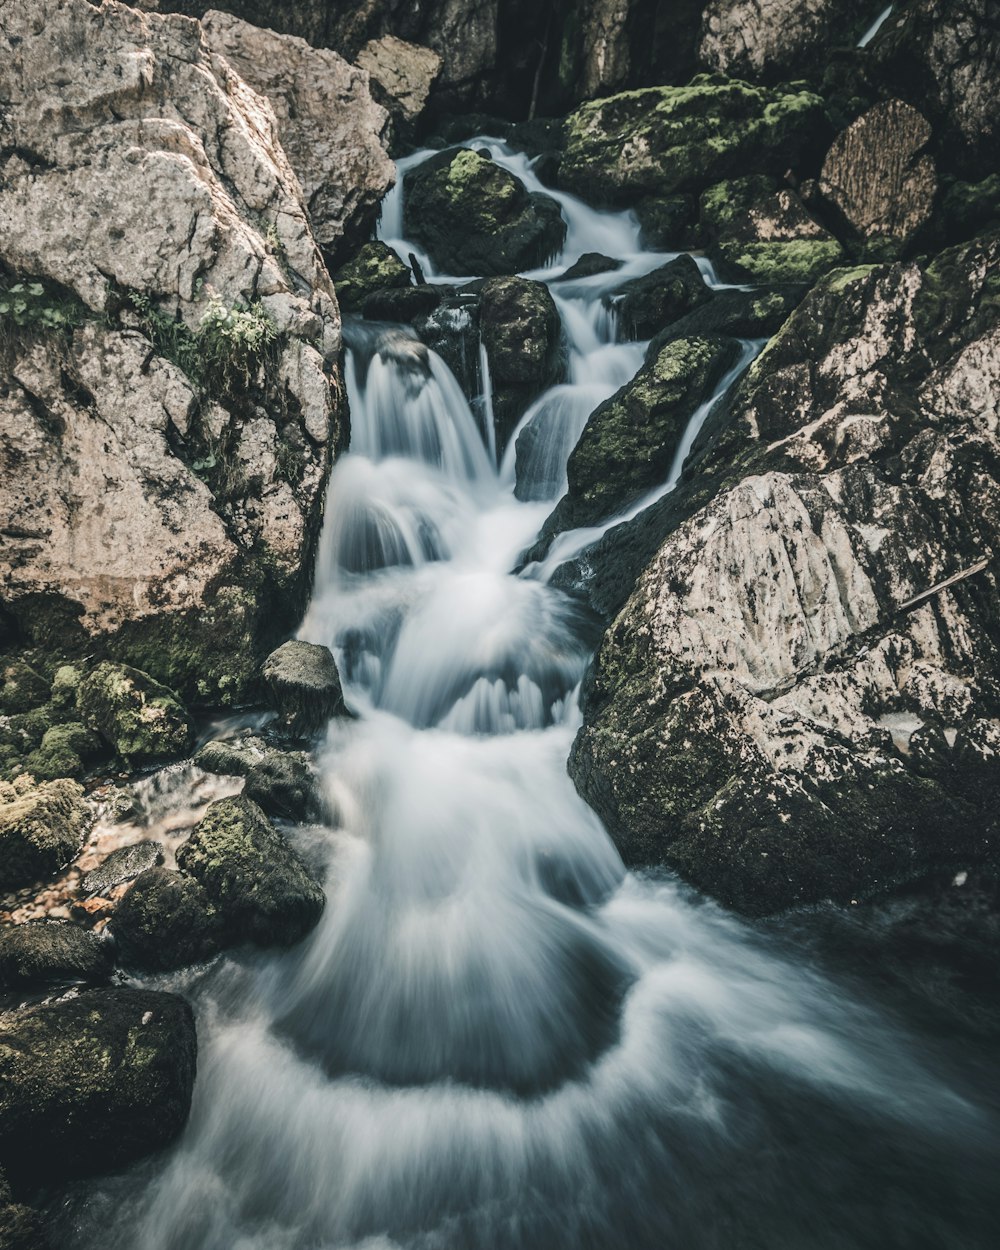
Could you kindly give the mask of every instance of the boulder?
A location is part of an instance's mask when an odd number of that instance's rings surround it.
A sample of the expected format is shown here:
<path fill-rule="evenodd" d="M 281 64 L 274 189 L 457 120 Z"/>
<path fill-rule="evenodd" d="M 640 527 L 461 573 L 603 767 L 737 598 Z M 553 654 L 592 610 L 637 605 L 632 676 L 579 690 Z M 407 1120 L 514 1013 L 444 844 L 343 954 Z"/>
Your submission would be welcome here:
<path fill-rule="evenodd" d="M 15 889 L 54 874 L 78 852 L 91 821 L 90 809 L 84 801 L 82 786 L 68 779 L 37 783 L 27 774 L 10 783 L 0 782 L 0 890 Z"/>
<path fill-rule="evenodd" d="M 464 148 L 434 156 L 407 174 L 404 204 L 404 225 L 406 236 L 420 242 L 440 269 L 453 274 L 499 275 L 539 267 L 560 250 L 567 229 L 558 205 L 544 194 L 529 194 L 520 180 L 487 157 Z"/>
<path fill-rule="evenodd" d="M 775 334 L 806 293 L 806 288 L 798 283 L 756 288 L 752 290 L 730 289 L 717 290 L 710 301 L 700 304 L 692 311 L 671 324 L 652 339 L 647 355 L 652 356 L 668 343 L 683 338 L 711 336 L 750 339 L 769 339 Z"/>
<path fill-rule="evenodd" d="M 3 684 L 0 688 L 0 707 L 4 715 L 23 713 L 43 705 L 50 700 L 50 684 L 29 664 L 24 659 L 18 658 L 4 665 L 2 673 Z"/>
<path fill-rule="evenodd" d="M 303 641 L 292 640 L 285 643 L 268 657 L 262 669 L 262 675 L 274 706 L 294 734 L 306 734 L 320 731 L 332 717 L 347 715 L 339 674 L 334 658 L 328 647 Z"/>
<path fill-rule="evenodd" d="M 227 941 L 250 941 L 260 945 L 289 945 L 301 939 L 318 921 L 325 903 L 324 892 L 287 841 L 273 827 L 257 804 L 242 796 L 213 802 L 190 838 L 177 850 L 177 864 L 200 882 L 222 920 Z"/>
<path fill-rule="evenodd" d="M 195 1024 L 190 1006 L 175 994 L 107 987 L 0 1015 L 0 1158 L 9 1175 L 53 1184 L 70 1175 L 120 1168 L 174 1140 L 187 1121 L 195 1075 L 196 1053 Z"/>
<path fill-rule="evenodd" d="M 563 282 L 577 280 L 616 270 L 622 266 L 622 261 L 594 252 L 589 252 L 581 255 L 556 281 Z"/>
<path fill-rule="evenodd" d="M 84 896 L 105 895 L 116 887 L 136 877 L 147 870 L 163 863 L 165 850 L 160 843 L 153 841 L 141 841 L 115 849 L 95 868 L 85 874 L 79 884 L 80 891 Z"/>
<path fill-rule="evenodd" d="M 557 380 L 560 368 L 561 321 L 550 291 L 544 284 L 519 277 L 493 278 L 482 286 L 479 314 L 480 335 L 487 357 L 492 387 L 493 414 L 498 459 L 502 458 L 505 447 L 518 422 L 532 401 Z"/>
<path fill-rule="evenodd" d="M 195 754 L 194 761 L 197 766 L 207 772 L 223 775 L 245 777 L 252 768 L 274 750 L 263 738 L 250 734 L 229 739 L 218 739 L 205 743 Z"/>
<path fill-rule="evenodd" d="M 752 176 L 718 183 L 702 193 L 699 203 L 699 230 L 723 280 L 769 285 L 802 283 L 810 284 L 844 260 L 844 250 L 836 238 L 809 215 L 796 193 L 788 188 L 779 188 L 771 178 Z"/>
<path fill-rule="evenodd" d="M 432 313 L 441 303 L 443 294 L 438 285 L 425 284 L 372 291 L 363 298 L 362 313 L 366 319 L 393 321 L 408 324 Z"/>
<path fill-rule="evenodd" d="M 346 263 L 336 272 L 334 280 L 338 298 L 342 307 L 346 309 L 358 309 L 366 295 L 388 289 L 408 288 L 412 280 L 412 272 L 388 245 L 380 241 L 372 241 L 363 245 L 352 259 Z"/>
<path fill-rule="evenodd" d="M 871 13 L 871 6 L 864 0 L 711 0 L 705 9 L 698 57 L 707 69 L 752 81 L 780 81 L 819 74 L 829 58 L 832 46 L 854 44 Z"/>
<path fill-rule="evenodd" d="M 937 191 L 934 159 L 925 151 L 932 136 L 929 124 L 914 108 L 896 99 L 882 102 L 863 114 L 835 139 L 823 163 L 819 186 L 821 193 L 855 234 L 870 244 L 905 244 L 914 238 L 930 219 Z"/>
<path fill-rule="evenodd" d="M 584 697 L 585 723 L 574 745 L 569 767 L 578 787 L 605 820 L 629 864 L 667 864 L 729 905 L 756 915 L 825 898 L 846 901 L 871 897 L 928 873 L 982 860 L 997 836 L 996 704 L 1000 659 L 993 625 L 1000 602 L 993 565 L 1000 542 L 996 402 L 1000 365 L 1000 319 L 992 294 L 1000 272 L 1000 239 L 988 238 L 951 250 L 923 264 L 868 266 L 836 271 L 822 279 L 747 373 L 726 420 L 660 515 L 661 544 L 602 643 Z"/>
<path fill-rule="evenodd" d="M 442 64 L 441 56 L 430 48 L 418 46 L 391 35 L 385 35 L 378 39 L 372 39 L 361 49 L 356 58 L 358 66 L 369 74 L 372 86 L 377 96 L 387 107 L 404 134 L 409 133 L 413 125 L 423 112 Z"/>
<path fill-rule="evenodd" d="M 569 529 L 597 524 L 620 512 L 647 492 L 666 481 L 691 416 L 710 395 L 725 372 L 736 360 L 736 345 L 727 340 L 694 338 L 672 341 L 644 366 L 634 378 L 593 412 L 567 464 L 568 490 L 542 528 L 545 538 Z"/>
<path fill-rule="evenodd" d="M 256 678 L 261 657 L 302 613 L 331 457 L 340 437 L 339 315 L 298 180 L 279 141 L 274 112 L 188 19 L 139 12 L 122 4 L 64 0 L 44 12 L 6 5 L 2 41 L 8 107 L 0 120 L 0 247 L 8 275 L 20 280 L 27 321 L 5 347 L 0 404 L 0 445 L 7 468 L 0 491 L 0 565 L 6 614 L 26 642 L 52 650 L 94 651 L 97 645 L 189 696 L 217 703 L 245 698 Z"/>
<path fill-rule="evenodd" d="M 640 246 L 650 250 L 676 250 L 688 244 L 691 227 L 694 225 L 697 213 L 695 198 L 688 193 L 662 196 L 653 195 L 645 196 L 636 202 L 634 209 L 640 223 Z"/>
<path fill-rule="evenodd" d="M 141 873 L 118 904 L 111 920 L 110 930 L 114 937 L 124 966 L 145 971 L 163 971 L 183 967 L 209 958 L 219 950 L 222 928 L 220 919 L 203 886 L 191 876 L 162 867 L 152 867 Z"/>
<path fill-rule="evenodd" d="M 255 803 L 270 817 L 297 822 L 313 822 L 323 819 L 325 805 L 318 779 L 306 756 L 275 751 L 259 762 L 247 774 L 243 794 Z"/>
<path fill-rule="evenodd" d="M 112 945 L 98 935 L 75 924 L 58 921 L 36 921 L 0 927 L 0 988 L 17 990 L 26 987 L 85 982 L 97 983 L 108 980 L 114 961 Z"/>
<path fill-rule="evenodd" d="M 142 764 L 184 756 L 189 750 L 193 739 L 193 730 L 187 714 L 174 693 L 142 672 L 124 665 L 104 660 L 81 682 L 77 695 L 77 707 L 82 718 L 130 765 Z"/>
<path fill-rule="evenodd" d="M 305 40 L 263 29 L 217 9 L 208 11 L 202 21 L 203 36 L 209 48 L 226 59 L 245 82 L 267 99 L 274 112 L 278 139 L 302 187 L 314 236 L 322 251 L 335 260 L 345 250 L 368 238 L 377 218 L 382 198 L 395 183 L 395 168 L 387 152 L 388 113 L 372 98 L 366 69 L 353 66 L 335 51 L 313 47 Z"/>
<path fill-rule="evenodd" d="M 756 173 L 780 174 L 796 168 L 828 131 L 821 99 L 805 89 L 774 90 L 701 75 L 685 87 L 649 88 L 586 103 L 567 119 L 565 148 L 559 168 L 559 185 L 599 206 L 629 207 L 642 196 L 668 196 L 681 191 L 697 190 L 725 178 Z"/>
<path fill-rule="evenodd" d="M 649 273 L 623 284 L 605 297 L 605 303 L 615 310 L 620 331 L 629 339 L 647 340 L 668 325 L 710 300 L 713 294 L 706 285 L 696 263 L 690 256 L 684 255 Z"/>

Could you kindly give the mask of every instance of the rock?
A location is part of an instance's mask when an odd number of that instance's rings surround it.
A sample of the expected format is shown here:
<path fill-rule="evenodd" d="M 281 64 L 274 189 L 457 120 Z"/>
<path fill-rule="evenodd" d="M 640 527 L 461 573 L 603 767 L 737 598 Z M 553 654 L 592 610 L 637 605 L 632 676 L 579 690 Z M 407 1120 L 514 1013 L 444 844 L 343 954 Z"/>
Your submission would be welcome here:
<path fill-rule="evenodd" d="M 405 235 L 419 242 L 443 271 L 458 274 L 498 275 L 538 267 L 558 252 L 567 231 L 558 204 L 544 195 L 530 194 L 516 177 L 491 160 L 464 148 L 429 159 L 407 175 L 404 220 Z"/>
<path fill-rule="evenodd" d="M 363 245 L 355 256 L 338 270 L 334 279 L 338 298 L 343 308 L 348 309 L 359 308 L 364 298 L 369 294 L 395 288 L 409 288 L 412 278 L 411 271 L 388 245 L 380 241 L 373 241 Z"/>
<path fill-rule="evenodd" d="M 680 194 L 667 196 L 646 196 L 635 203 L 634 210 L 640 222 L 640 246 L 650 250 L 669 250 L 681 247 L 687 240 L 689 230 L 694 224 L 697 215 L 695 199 L 692 195 Z"/>
<path fill-rule="evenodd" d="M 49 1250 L 50 1244 L 44 1233 L 40 1216 L 30 1207 L 14 1202 L 6 1177 L 0 1171 L 0 1245 L 5 1250 Z"/>
<path fill-rule="evenodd" d="M 735 345 L 726 340 L 684 339 L 667 344 L 629 383 L 593 412 L 567 464 L 568 490 L 542 528 L 546 538 L 561 531 L 599 523 L 614 515 L 667 479 L 691 414 L 705 401 L 736 356 Z"/>
<path fill-rule="evenodd" d="M 208 959 L 218 951 L 222 934 L 222 925 L 205 889 L 194 877 L 162 867 L 152 867 L 142 872 L 118 904 L 112 918 L 110 928 L 119 948 L 121 961 L 126 967 L 148 971 L 165 971 L 187 966 Z"/>
<path fill-rule="evenodd" d="M 300 822 L 313 822 L 322 820 L 325 806 L 318 779 L 306 756 L 274 751 L 253 767 L 247 775 L 244 795 L 257 804 L 269 817 Z"/>
<path fill-rule="evenodd" d="M 305 734 L 320 731 L 332 717 L 347 715 L 339 675 L 333 655 L 327 647 L 302 641 L 293 640 L 285 643 L 270 655 L 263 666 L 262 675 L 274 706 L 295 734 Z"/>
<path fill-rule="evenodd" d="M 649 273 L 624 284 L 605 297 L 605 303 L 615 310 L 620 330 L 629 338 L 640 340 L 650 339 L 660 330 L 710 300 L 712 296 L 694 260 L 686 254 Z"/>
<path fill-rule="evenodd" d="M 371 291 L 364 298 L 361 311 L 366 319 L 383 320 L 410 323 L 433 312 L 441 304 L 442 292 L 438 286 L 429 284 Z"/>
<path fill-rule="evenodd" d="M 357 64 L 369 74 L 373 86 L 378 96 L 393 115 L 404 134 L 411 133 L 413 125 L 423 112 L 442 64 L 441 56 L 431 49 L 406 42 L 392 35 L 386 35 L 378 39 L 370 40 L 357 55 Z"/>
<path fill-rule="evenodd" d="M 628 207 L 643 196 L 668 196 L 680 191 L 697 190 L 725 178 L 755 173 L 781 174 L 797 164 L 826 131 L 822 101 L 811 92 L 772 90 L 700 75 L 687 87 L 650 88 L 587 103 L 567 118 L 565 148 L 559 170 L 559 185 L 596 205 Z"/>
<path fill-rule="evenodd" d="M 844 250 L 834 236 L 811 217 L 796 194 L 788 188 L 778 189 L 772 179 L 753 176 L 720 183 L 707 189 L 700 197 L 699 229 L 711 256 L 724 280 L 769 284 L 811 283 L 844 260 Z"/>
<path fill-rule="evenodd" d="M 48 702 L 50 695 L 49 683 L 33 668 L 22 659 L 17 659 L 3 666 L 3 683 L 0 693 L 0 707 L 5 715 L 22 713 L 38 707 Z"/>
<path fill-rule="evenodd" d="M 628 863 L 666 863 L 731 907 L 758 914 L 829 897 L 839 902 L 870 897 L 935 870 L 981 861 L 995 838 L 998 772 L 993 711 L 1000 660 L 992 623 L 1000 600 L 992 564 L 1000 542 L 996 386 L 1000 373 L 1000 320 L 992 293 L 1000 273 L 1000 238 L 957 247 L 924 264 L 866 266 L 833 272 L 818 284 L 751 368 L 733 400 L 730 416 L 670 501 L 673 523 L 599 650 L 584 701 L 586 721 L 572 751 L 570 773 L 612 832 Z"/>
<path fill-rule="evenodd" d="M 274 749 L 261 738 L 251 735 L 241 737 L 210 741 L 202 746 L 194 756 L 195 765 L 207 772 L 224 775 L 245 777 L 253 767 L 271 753 Z"/>
<path fill-rule="evenodd" d="M 909 243 L 929 220 L 938 189 L 933 158 L 925 151 L 931 138 L 931 127 L 916 110 L 899 100 L 888 100 L 867 111 L 835 139 L 823 163 L 819 186 L 822 194 L 854 232 L 869 243 Z"/>
<path fill-rule="evenodd" d="M 455 288 L 447 289 L 440 305 L 433 312 L 415 319 L 413 325 L 420 340 L 430 349 L 438 353 L 449 367 L 470 403 L 475 401 L 482 392 L 482 381 L 480 374 L 479 294 Z"/>
<path fill-rule="evenodd" d="M 287 841 L 273 828 L 259 807 L 245 797 L 223 799 L 212 804 L 189 840 L 177 850 L 178 866 L 198 879 L 222 918 L 227 939 L 265 944 L 291 945 L 301 939 L 318 921 L 325 903 L 324 893 Z"/>
<path fill-rule="evenodd" d="M 45 6 L 45 21 L 21 5 L 6 12 L 2 41 L 8 107 L 0 120 L 0 244 L 6 271 L 38 288 L 36 325 L 6 349 L 0 393 L 0 446 L 7 467 L 0 490 L 0 563 L 6 614 L 28 645 L 84 653 L 100 647 L 194 699 L 235 702 L 251 690 L 263 654 L 301 616 L 331 457 L 340 437 L 339 316 L 328 276 L 310 228 L 301 187 L 282 149 L 273 112 L 187 19 L 140 13 L 122 4 L 67 0 Z"/>
<path fill-rule="evenodd" d="M 622 261 L 608 257 L 596 252 L 588 252 L 580 256 L 556 281 L 563 282 L 581 279 L 616 270 L 622 266 Z"/>
<path fill-rule="evenodd" d="M 80 722 L 69 722 L 48 727 L 45 732 L 38 747 L 25 759 L 25 769 L 39 780 L 52 780 L 62 777 L 79 778 L 84 774 L 86 763 L 102 753 L 101 742 L 93 732 Z"/>
<path fill-rule="evenodd" d="M 265 97 L 274 111 L 279 141 L 301 185 L 315 239 L 332 259 L 369 236 L 384 196 L 395 183 L 395 168 L 387 153 L 388 113 L 372 99 L 365 65 L 358 69 L 332 50 L 315 48 L 301 39 L 263 29 L 224 12 L 212 9 L 203 17 L 202 28 L 207 45 L 229 63 L 244 81 Z"/>
<path fill-rule="evenodd" d="M 0 890 L 14 889 L 52 875 L 77 853 L 90 823 L 90 811 L 83 799 L 83 788 L 72 780 L 60 780 L 38 783 L 25 774 L 11 783 L 0 782 Z"/>
<path fill-rule="evenodd" d="M 134 765 L 183 756 L 190 750 L 193 736 L 192 726 L 185 710 L 173 692 L 143 673 L 127 666 L 106 661 L 98 665 L 80 684 L 76 704 L 81 715 L 128 764 Z"/>
<path fill-rule="evenodd" d="M 704 12 L 702 34 L 698 52 L 700 62 L 707 68 L 734 77 L 757 81 L 785 81 L 794 77 L 805 77 L 819 73 L 829 57 L 832 45 L 853 43 L 862 32 L 858 24 L 866 24 L 871 9 L 863 0 L 711 0 Z"/>
<path fill-rule="evenodd" d="M 61 664 L 56 670 L 51 687 L 51 702 L 53 707 L 66 714 L 75 714 L 77 691 L 85 673 L 85 665 L 81 663 Z"/>
<path fill-rule="evenodd" d="M 493 389 L 493 411 L 498 461 L 502 457 L 508 441 L 519 420 L 533 400 L 556 381 L 560 370 L 561 322 L 552 296 L 545 284 L 518 277 L 503 277 L 489 280 L 482 288 L 479 315 L 481 340 L 486 352 Z"/>
<path fill-rule="evenodd" d="M 0 927 L 0 988 L 9 989 L 76 982 L 101 982 L 108 980 L 114 961 L 111 944 L 96 934 L 77 925 L 59 921 L 35 921 Z"/>
<path fill-rule="evenodd" d="M 710 301 L 701 304 L 654 337 L 648 350 L 647 359 L 669 343 L 681 338 L 716 336 L 747 339 L 768 339 L 775 334 L 806 293 L 806 288 L 798 284 L 759 287 L 753 290 L 725 289 L 716 291 Z"/>
<path fill-rule="evenodd" d="M 950 241 L 964 241 L 978 234 L 1000 232 L 1000 173 L 995 173 L 975 183 L 956 181 L 950 184 L 944 193 L 940 216 Z"/>
<path fill-rule="evenodd" d="M 115 849 L 96 867 L 84 875 L 78 888 L 84 896 L 105 895 L 117 886 L 131 880 L 147 870 L 163 863 L 165 850 L 160 843 L 153 841 L 141 841 Z"/>
<path fill-rule="evenodd" d="M 179 1134 L 188 1117 L 195 1074 L 196 1044 L 194 1020 L 190 1006 L 177 995 L 124 988 L 88 990 L 73 997 L 0 1015 L 0 1159 L 10 1175 L 53 1183 L 71 1175 L 119 1168 L 169 1143 Z"/>

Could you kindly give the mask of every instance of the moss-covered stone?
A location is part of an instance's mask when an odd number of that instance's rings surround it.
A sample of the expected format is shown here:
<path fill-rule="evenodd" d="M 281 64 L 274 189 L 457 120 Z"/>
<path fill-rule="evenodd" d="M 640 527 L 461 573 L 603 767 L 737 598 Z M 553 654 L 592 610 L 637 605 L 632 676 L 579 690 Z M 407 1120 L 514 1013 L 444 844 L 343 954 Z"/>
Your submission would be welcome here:
<path fill-rule="evenodd" d="M 79 778 L 84 774 L 86 763 L 99 755 L 102 749 L 101 742 L 95 733 L 77 720 L 52 726 L 46 730 L 38 747 L 25 758 L 25 769 L 40 780 L 51 780 L 61 777 Z"/>
<path fill-rule="evenodd" d="M 279 819 L 303 822 L 322 820 L 325 806 L 318 778 L 304 754 L 274 751 L 253 766 L 247 773 L 244 796 L 258 804 L 267 815 Z"/>
<path fill-rule="evenodd" d="M 657 87 L 628 92 L 585 104 L 566 120 L 566 147 L 559 168 L 560 185 L 596 204 L 630 206 L 640 196 L 668 196 L 681 191 L 697 190 L 723 178 L 752 173 L 782 173 L 819 154 L 829 131 L 821 98 L 805 89 L 770 89 L 716 76 L 700 75 L 686 87 Z"/>
<path fill-rule="evenodd" d="M 274 829 L 258 805 L 243 796 L 213 802 L 189 840 L 177 852 L 177 864 L 200 882 L 219 913 L 229 941 L 252 941 L 260 945 L 289 945 L 301 939 L 318 921 L 325 903 L 324 892 L 287 841 Z"/>
<path fill-rule="evenodd" d="M 114 913 L 110 928 L 119 948 L 121 961 L 127 967 L 151 971 L 162 971 L 183 967 L 209 958 L 219 949 L 222 932 L 221 921 L 204 888 L 196 879 L 183 873 L 161 867 L 153 867 L 141 873 L 119 903 Z"/>
<path fill-rule="evenodd" d="M 515 176 L 488 158 L 467 149 L 442 153 L 419 166 L 407 176 L 404 215 L 406 233 L 425 247 L 436 264 L 449 273 L 495 275 L 536 268 L 558 251 L 567 231 L 558 204 L 543 194 L 530 194 Z"/>
<path fill-rule="evenodd" d="M 56 669 L 51 686 L 51 704 L 61 712 L 75 713 L 77 691 L 85 673 L 85 665 L 80 662 L 60 664 Z"/>
<path fill-rule="evenodd" d="M 0 712 L 5 715 L 25 713 L 49 701 L 49 684 L 32 666 L 22 659 L 18 658 L 4 665 L 2 673 L 2 688 L 0 688 Z"/>
<path fill-rule="evenodd" d="M 343 696 L 340 678 L 334 657 L 328 647 L 299 640 L 290 640 L 275 650 L 264 663 L 262 675 L 274 706 L 291 732 L 297 735 L 306 735 L 321 730 L 332 717 L 348 715 Z"/>
<path fill-rule="evenodd" d="M 77 706 L 81 716 L 128 764 L 139 764 L 178 757 L 188 753 L 192 739 L 192 728 L 186 712 L 174 693 L 142 672 L 128 666 L 106 661 L 98 665 L 80 684 L 77 696 Z"/>
<path fill-rule="evenodd" d="M 381 241 L 372 241 L 363 245 L 354 257 L 334 274 L 334 283 L 339 303 L 344 310 L 359 309 L 366 295 L 376 291 L 409 287 L 412 280 L 411 270 L 388 245 Z"/>
<path fill-rule="evenodd" d="M 651 272 L 624 284 L 605 297 L 605 303 L 614 308 L 620 329 L 627 337 L 642 340 L 650 339 L 665 327 L 709 301 L 713 297 L 694 260 L 685 254 Z"/>
<path fill-rule="evenodd" d="M 78 982 L 98 982 L 107 980 L 114 962 L 112 945 L 100 936 L 75 924 L 56 921 L 36 921 L 0 927 L 0 987 L 11 989 Z"/>
<path fill-rule="evenodd" d="M 27 774 L 10 783 L 0 783 L 0 889 L 18 888 L 55 873 L 78 851 L 90 822 L 90 811 L 83 799 L 83 788 L 69 779 L 37 783 Z"/>

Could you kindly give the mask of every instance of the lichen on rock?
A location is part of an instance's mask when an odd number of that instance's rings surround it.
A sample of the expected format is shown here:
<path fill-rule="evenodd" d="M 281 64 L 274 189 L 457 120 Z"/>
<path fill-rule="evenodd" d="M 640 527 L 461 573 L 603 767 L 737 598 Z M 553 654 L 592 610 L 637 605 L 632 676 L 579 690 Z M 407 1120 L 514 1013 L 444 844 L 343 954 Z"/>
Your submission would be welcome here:
<path fill-rule="evenodd" d="M 92 819 L 91 812 L 83 797 L 83 787 L 68 779 L 39 782 L 24 774 L 11 783 L 0 782 L 0 889 L 16 888 L 36 881 L 57 871 L 78 851 Z"/>
<path fill-rule="evenodd" d="M 131 765 L 148 763 L 183 756 L 190 748 L 193 736 L 192 726 L 186 711 L 173 692 L 148 676 L 128 666 L 105 661 L 100 664 L 81 682 L 77 695 L 77 707 L 81 716 L 96 730 L 121 758 Z"/>

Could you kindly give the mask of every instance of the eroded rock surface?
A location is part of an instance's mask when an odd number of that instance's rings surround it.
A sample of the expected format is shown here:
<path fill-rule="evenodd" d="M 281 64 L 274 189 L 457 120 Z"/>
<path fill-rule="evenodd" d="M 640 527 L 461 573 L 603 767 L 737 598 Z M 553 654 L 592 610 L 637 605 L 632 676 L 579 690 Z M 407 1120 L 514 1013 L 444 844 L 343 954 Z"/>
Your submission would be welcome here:
<path fill-rule="evenodd" d="M 705 9 L 698 57 L 707 68 L 736 77 L 772 81 L 799 76 L 821 67 L 832 46 L 851 44 L 855 26 L 870 9 L 863 0 L 791 0 L 711 0 Z"/>

